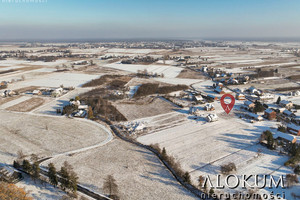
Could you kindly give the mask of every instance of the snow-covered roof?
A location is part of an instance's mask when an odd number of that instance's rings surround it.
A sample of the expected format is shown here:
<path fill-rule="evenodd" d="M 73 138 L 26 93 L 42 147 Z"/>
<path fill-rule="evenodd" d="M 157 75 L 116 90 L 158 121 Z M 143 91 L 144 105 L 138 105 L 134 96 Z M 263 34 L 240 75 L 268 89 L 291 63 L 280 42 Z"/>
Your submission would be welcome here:
<path fill-rule="evenodd" d="M 280 100 L 280 104 L 285 105 L 289 104 L 290 103 L 292 102 L 286 100 L 282 100 L 281 102 Z"/>
<path fill-rule="evenodd" d="M 298 126 L 292 123 L 291 123 L 287 125 L 287 127 L 298 131 L 300 130 L 300 126 Z"/>
<path fill-rule="evenodd" d="M 269 108 L 265 110 L 265 113 L 271 114 L 270 113 L 274 112 L 274 110 L 270 108 Z"/>
<path fill-rule="evenodd" d="M 248 106 L 252 104 L 254 103 L 250 101 L 246 101 L 245 100 L 244 105 Z"/>
<path fill-rule="evenodd" d="M 246 113 L 249 114 L 247 115 L 256 119 L 263 119 L 262 116 L 258 115 L 254 113 Z"/>
<path fill-rule="evenodd" d="M 271 130 L 274 132 L 273 136 L 275 139 L 280 138 L 282 138 L 292 142 L 296 137 L 297 140 L 296 136 L 292 135 L 288 133 L 285 133 L 278 131 Z"/>
<path fill-rule="evenodd" d="M 292 115 L 293 113 L 292 112 L 288 110 L 284 110 L 283 113 L 288 116 Z"/>

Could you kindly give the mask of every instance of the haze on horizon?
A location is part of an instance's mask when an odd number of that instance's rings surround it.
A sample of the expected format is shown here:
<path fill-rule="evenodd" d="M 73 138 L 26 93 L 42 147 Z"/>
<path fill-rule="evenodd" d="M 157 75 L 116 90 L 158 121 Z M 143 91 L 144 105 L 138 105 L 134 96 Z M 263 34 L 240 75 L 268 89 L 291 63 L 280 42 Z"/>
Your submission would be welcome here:
<path fill-rule="evenodd" d="M 21 0 L 0 0 L 0 40 L 44 40 L 66 39 L 131 38 L 232 38 L 300 38 L 300 1 L 294 0 L 285 1 L 283 0 L 253 0 L 249 1 L 235 0 L 187 0 L 183 1 L 175 0 L 154 0 L 150 1 L 142 0 L 67 0 L 44 0 L 44 3 L 34 3 L 16 2 Z"/>

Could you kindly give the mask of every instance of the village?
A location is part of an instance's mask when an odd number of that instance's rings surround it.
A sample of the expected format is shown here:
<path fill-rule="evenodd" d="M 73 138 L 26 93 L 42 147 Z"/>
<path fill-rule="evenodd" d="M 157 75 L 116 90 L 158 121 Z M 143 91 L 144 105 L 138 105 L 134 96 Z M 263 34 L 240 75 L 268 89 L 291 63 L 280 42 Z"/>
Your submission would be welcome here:
<path fill-rule="evenodd" d="M 199 177 L 221 173 L 224 166 L 233 163 L 236 169 L 231 172 L 240 175 L 247 173 L 271 174 L 275 176 L 297 174 L 296 170 L 299 165 L 295 151 L 300 145 L 300 117 L 299 54 L 299 43 L 236 42 L 188 41 L 161 41 L 129 42 L 74 43 L 29 43 L 0 45 L 0 113 L 1 120 L 0 177 L 19 186 L 31 188 L 32 194 L 40 198 L 58 199 L 68 193 L 59 188 L 52 188 L 50 184 L 42 190 L 31 182 L 27 175 L 13 168 L 13 164 L 18 158 L 18 152 L 22 151 L 24 158 L 29 159 L 32 154 L 38 155 L 40 168 L 46 170 L 50 163 L 59 168 L 66 161 L 72 165 L 78 177 L 78 183 L 81 187 L 107 200 L 110 195 L 102 188 L 107 175 L 113 175 L 117 181 L 120 199 L 144 199 L 150 194 L 158 195 L 153 199 L 199 199 L 200 193 L 208 194 L 212 191 L 218 194 L 223 191 L 199 188 Z M 225 113 L 220 103 L 220 99 L 225 93 L 235 96 L 235 105 L 229 114 Z M 300 186 L 297 177 L 285 191 L 286 199 L 297 197 Z M 164 156 L 157 156 L 160 148 L 180 166 L 180 168 Z M 77 193 L 89 199 L 94 199 L 81 190 Z M 261 193 L 271 193 L 270 189 L 260 189 Z"/>

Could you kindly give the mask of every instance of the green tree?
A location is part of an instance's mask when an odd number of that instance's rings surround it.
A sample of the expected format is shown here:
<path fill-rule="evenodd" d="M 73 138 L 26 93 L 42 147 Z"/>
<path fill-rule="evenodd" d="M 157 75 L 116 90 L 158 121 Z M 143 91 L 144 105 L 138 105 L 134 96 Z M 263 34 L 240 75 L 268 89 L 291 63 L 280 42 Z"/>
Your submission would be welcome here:
<path fill-rule="evenodd" d="M 40 163 L 36 162 L 34 164 L 33 162 L 32 169 L 32 175 L 31 176 L 34 181 L 35 182 L 38 178 L 39 180 L 40 174 L 40 169 L 39 164 Z"/>
<path fill-rule="evenodd" d="M 294 172 L 296 174 L 300 175 L 300 165 L 299 165 L 295 167 Z"/>
<path fill-rule="evenodd" d="M 213 188 L 212 187 L 209 191 L 209 195 L 211 196 L 215 193 Z"/>
<path fill-rule="evenodd" d="M 277 130 L 281 132 L 286 133 L 287 132 L 286 128 L 282 125 L 278 126 L 278 129 Z"/>
<path fill-rule="evenodd" d="M 31 173 L 32 171 L 32 166 L 28 160 L 24 159 L 22 165 L 23 170 L 28 173 Z"/>
<path fill-rule="evenodd" d="M 265 109 L 263 105 L 258 101 L 255 101 L 255 106 L 253 110 L 254 113 L 261 112 L 263 112 Z"/>
<path fill-rule="evenodd" d="M 48 176 L 51 184 L 56 187 L 58 185 L 58 181 L 56 169 L 53 163 L 49 163 L 48 168 Z"/>
<path fill-rule="evenodd" d="M 280 95 L 277 99 L 276 104 L 279 104 L 281 100 L 281 99 Z"/>
<path fill-rule="evenodd" d="M 69 189 L 74 193 L 78 192 L 77 191 L 78 177 L 76 173 L 72 170 L 68 172 L 70 173 L 69 174 L 70 182 Z"/>
<path fill-rule="evenodd" d="M 165 159 L 167 158 L 167 153 L 165 147 L 163 147 L 162 152 L 162 158 Z"/>
<path fill-rule="evenodd" d="M 69 188 L 70 186 L 70 176 L 68 172 L 67 166 L 65 164 L 64 162 L 64 164 L 61 168 L 60 172 L 61 178 L 61 186 L 63 190 L 65 190 Z"/>
<path fill-rule="evenodd" d="M 264 134 L 267 141 L 267 147 L 270 149 L 274 149 L 274 140 L 273 135 L 271 131 L 267 130 L 268 131 L 264 131 L 263 134 Z"/>
<path fill-rule="evenodd" d="M 189 184 L 191 184 L 191 178 L 189 172 L 185 172 L 182 178 L 183 178 L 183 181 Z"/>

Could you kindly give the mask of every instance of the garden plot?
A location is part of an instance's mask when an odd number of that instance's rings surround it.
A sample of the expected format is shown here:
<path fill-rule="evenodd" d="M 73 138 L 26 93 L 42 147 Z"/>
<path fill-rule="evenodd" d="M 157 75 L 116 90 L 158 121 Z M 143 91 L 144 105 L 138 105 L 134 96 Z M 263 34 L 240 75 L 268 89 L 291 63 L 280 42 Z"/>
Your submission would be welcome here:
<path fill-rule="evenodd" d="M 137 73 L 138 71 L 139 70 L 144 71 L 142 70 L 147 70 L 148 73 L 151 72 L 154 74 L 156 73 L 159 75 L 164 74 L 164 77 L 170 78 L 174 78 L 179 75 L 179 74 L 182 70 L 182 68 L 181 67 L 177 67 L 164 65 L 142 65 L 128 64 L 115 63 L 111 64 L 108 64 L 103 67 L 107 67 L 121 70 L 128 71 L 133 73 Z"/>
<path fill-rule="evenodd" d="M 23 112 L 27 112 L 32 110 L 42 105 L 45 101 L 45 99 L 43 98 L 38 98 L 34 97 L 20 103 L 7 108 L 7 110 L 12 111 Z"/>
<path fill-rule="evenodd" d="M 8 102 L 1 105 L 0 104 L 0 109 L 6 109 L 13 106 L 23 102 L 32 98 L 28 96 L 22 96 L 18 98 L 13 100 L 9 101 Z"/>
<path fill-rule="evenodd" d="M 97 192 L 104 193 L 102 189 L 105 178 L 109 175 L 113 175 L 118 186 L 120 198 L 126 200 L 155 199 L 181 199 L 188 200 L 197 198 L 180 185 L 154 154 L 144 149 L 118 139 L 117 138 L 103 147 L 101 147 L 72 156 L 64 156 L 52 159 L 51 162 L 53 162 L 57 168 L 61 166 L 64 161 L 68 161 L 73 167 L 74 171 L 79 175 L 79 183 L 90 188 Z M 49 161 L 47 161 L 42 164 L 47 165 Z"/>
<path fill-rule="evenodd" d="M 120 112 L 130 121 L 133 120 L 157 115 L 170 112 L 174 109 L 177 108 L 169 102 L 161 98 L 156 98 L 152 101 L 150 102 L 146 102 L 149 100 L 145 100 L 145 101 L 140 103 L 134 102 L 123 102 L 113 103 L 114 105 L 118 110 Z"/>
<path fill-rule="evenodd" d="M 53 73 L 44 76 L 40 76 L 32 80 L 30 80 L 22 82 L 23 87 L 24 86 L 31 86 L 50 87 L 58 87 L 62 85 L 65 87 L 79 87 L 83 84 L 93 79 L 99 78 L 99 75 L 80 74 L 78 73 Z"/>
<path fill-rule="evenodd" d="M 95 124 L 87 121 L 66 118 L 62 116 L 58 117 L 36 116 L 31 114 L 14 113 L 2 111 L 0 114 L 0 162 L 5 163 L 11 163 L 16 157 L 17 151 L 22 150 L 24 154 L 29 155 L 34 153 L 40 156 L 50 156 L 75 150 L 91 146 L 103 142 L 107 137 L 107 133 L 101 128 Z"/>

